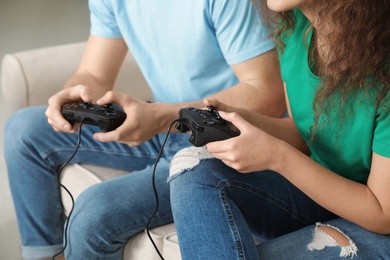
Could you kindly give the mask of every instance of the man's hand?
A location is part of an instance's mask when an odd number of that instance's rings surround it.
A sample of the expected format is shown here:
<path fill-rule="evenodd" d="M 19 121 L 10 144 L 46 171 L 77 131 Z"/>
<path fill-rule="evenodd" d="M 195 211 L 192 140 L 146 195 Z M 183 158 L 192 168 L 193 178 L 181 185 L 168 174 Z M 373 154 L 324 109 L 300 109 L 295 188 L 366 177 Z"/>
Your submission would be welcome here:
<path fill-rule="evenodd" d="M 126 119 L 121 126 L 119 126 L 116 130 L 104 133 L 99 132 L 94 134 L 95 139 L 102 142 L 111 142 L 115 141 L 124 143 L 130 146 L 138 146 L 151 138 L 155 135 L 160 132 L 160 121 L 158 114 L 158 112 L 153 105 L 139 99 L 126 95 L 128 94 L 117 93 L 110 91 L 107 94 L 97 101 L 97 105 L 103 105 L 113 103 L 120 105 L 126 114 Z"/>
<path fill-rule="evenodd" d="M 48 101 L 48 107 L 45 113 L 48 119 L 48 123 L 53 127 L 55 131 L 60 132 L 75 132 L 77 128 L 77 125 L 72 126 L 61 114 L 61 108 L 63 104 L 78 101 L 91 102 L 92 100 L 91 89 L 86 86 L 82 85 L 77 85 L 77 86 L 65 88 L 51 97 Z"/>
<path fill-rule="evenodd" d="M 78 126 L 76 123 L 72 128 L 70 123 L 62 116 L 61 111 L 62 104 L 73 102 L 91 102 L 103 96 L 107 91 L 112 90 L 115 81 L 121 66 L 128 50 L 126 44 L 123 39 L 114 39 L 101 37 L 90 35 L 79 66 L 75 74 L 67 82 L 64 89 L 51 97 L 48 102 L 49 106 L 45 113 L 48 118 L 48 123 L 53 127 L 55 131 L 62 132 L 75 132 Z"/>

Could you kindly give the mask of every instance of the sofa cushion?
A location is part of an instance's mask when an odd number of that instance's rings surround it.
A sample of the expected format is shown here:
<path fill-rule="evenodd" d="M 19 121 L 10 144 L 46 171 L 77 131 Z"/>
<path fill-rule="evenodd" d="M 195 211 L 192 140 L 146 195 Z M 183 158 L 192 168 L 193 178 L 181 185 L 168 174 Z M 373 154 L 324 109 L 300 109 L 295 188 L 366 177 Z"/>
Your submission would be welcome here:
<path fill-rule="evenodd" d="M 91 186 L 104 181 L 124 175 L 129 173 L 125 171 L 118 170 L 97 166 L 89 165 L 73 164 L 64 168 L 63 172 L 61 174 L 61 182 L 70 192 L 75 200 L 77 199 L 81 192 Z M 173 260 L 177 260 L 181 259 L 180 252 L 175 229 L 174 224 L 167 225 L 152 229 L 150 231 L 151 236 L 158 249 L 165 259 Z M 154 248 L 147 234 L 146 229 L 130 239 L 125 246 L 123 259 L 126 260 L 134 259 L 151 260 L 159 260 L 160 258 Z M 68 214 L 72 206 L 71 199 L 64 189 L 61 190 L 62 199 L 66 214 Z"/>

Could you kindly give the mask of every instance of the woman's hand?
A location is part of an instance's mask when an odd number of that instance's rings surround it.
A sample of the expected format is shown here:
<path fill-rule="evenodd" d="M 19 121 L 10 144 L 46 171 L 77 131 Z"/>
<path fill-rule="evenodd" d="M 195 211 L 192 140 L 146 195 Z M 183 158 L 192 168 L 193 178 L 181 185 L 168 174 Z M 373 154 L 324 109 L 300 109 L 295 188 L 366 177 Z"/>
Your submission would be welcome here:
<path fill-rule="evenodd" d="M 230 113 L 219 111 L 221 117 L 228 121 L 229 121 L 239 129 L 241 133 L 240 135 L 226 140 L 208 143 L 207 146 L 208 151 L 212 153 L 214 157 L 221 160 L 230 167 L 235 169 L 240 172 L 245 173 L 270 169 L 271 170 L 280 157 L 281 149 L 286 143 L 268 134 L 262 130 L 252 125 L 245 120 L 238 114 L 234 112 Z"/>
<path fill-rule="evenodd" d="M 251 113 L 250 112 L 243 108 L 234 107 L 226 104 L 216 99 L 208 98 L 207 98 L 203 100 L 203 103 L 207 106 L 211 106 L 215 107 L 217 111 L 231 112 L 235 112 L 241 115 L 241 117 L 245 118 L 245 120 L 249 120 L 247 118 L 247 114 Z"/>

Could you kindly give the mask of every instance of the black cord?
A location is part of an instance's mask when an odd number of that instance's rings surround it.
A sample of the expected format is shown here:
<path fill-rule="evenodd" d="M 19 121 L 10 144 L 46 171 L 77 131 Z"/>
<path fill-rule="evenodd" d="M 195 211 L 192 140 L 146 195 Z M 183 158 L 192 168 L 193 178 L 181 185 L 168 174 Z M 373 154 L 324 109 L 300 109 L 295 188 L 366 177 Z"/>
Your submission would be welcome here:
<path fill-rule="evenodd" d="M 64 233 L 64 246 L 62 250 L 52 257 L 52 260 L 55 260 L 55 258 L 61 255 L 65 250 L 67 246 L 67 233 L 69 221 L 71 215 L 73 211 L 74 205 L 74 199 L 70 191 L 61 183 L 60 179 L 62 171 L 74 157 L 78 150 L 81 142 L 81 130 L 84 119 L 82 119 L 79 126 L 78 131 L 78 138 L 77 145 L 74 152 L 73 153 L 69 159 L 62 165 L 58 171 L 57 176 L 57 181 L 58 185 L 64 189 L 66 191 L 70 198 L 72 203 L 71 204 L 71 208 L 68 217 L 68 219 L 65 224 Z M 64 210 L 64 206 L 62 206 L 63 208 Z"/>
<path fill-rule="evenodd" d="M 152 174 L 152 179 L 153 189 L 155 197 L 156 203 L 155 211 L 154 212 L 149 220 L 149 221 L 146 228 L 147 234 L 157 253 L 160 257 L 163 260 L 165 260 L 155 243 L 150 233 L 150 226 L 159 209 L 159 201 L 158 194 L 155 181 L 155 174 L 158 162 L 161 157 L 162 152 L 169 135 L 171 131 L 171 129 L 174 124 L 175 123 L 179 121 L 179 120 L 175 119 L 170 125 L 167 131 L 167 133 L 165 138 L 163 142 L 158 155 L 155 162 Z"/>
<path fill-rule="evenodd" d="M 172 128 L 172 126 L 179 120 L 174 120 L 170 125 L 167 131 L 167 133 L 155 162 L 152 174 L 152 178 L 153 190 L 155 197 L 156 201 L 156 205 L 155 210 L 148 222 L 146 229 L 148 236 L 156 251 L 162 260 L 164 259 L 161 253 L 155 243 L 150 233 L 150 227 L 152 222 L 158 211 L 159 207 L 159 201 L 158 194 L 155 181 L 155 174 L 158 162 L 161 157 L 162 152 Z M 74 204 L 74 199 L 70 191 L 61 183 L 60 179 L 62 171 L 74 157 L 78 150 L 81 142 L 81 131 L 82 125 L 84 118 L 80 123 L 78 134 L 78 140 L 76 148 L 74 152 L 71 156 L 60 168 L 57 175 L 57 181 L 60 187 L 61 187 L 66 191 L 69 196 L 71 200 L 71 209 L 68 216 L 68 220 L 73 212 Z M 65 250 L 67 246 L 67 233 L 69 221 L 66 222 L 64 232 L 64 246 L 62 250 L 52 257 L 52 260 L 61 255 Z"/>

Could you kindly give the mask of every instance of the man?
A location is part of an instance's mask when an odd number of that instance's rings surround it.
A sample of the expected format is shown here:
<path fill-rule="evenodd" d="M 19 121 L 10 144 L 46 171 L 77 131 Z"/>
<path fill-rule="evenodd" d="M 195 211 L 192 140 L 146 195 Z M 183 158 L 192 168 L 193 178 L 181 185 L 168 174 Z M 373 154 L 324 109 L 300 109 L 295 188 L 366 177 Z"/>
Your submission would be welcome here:
<path fill-rule="evenodd" d="M 31 107 L 18 112 L 8 121 L 5 133 L 5 155 L 22 241 L 23 256 L 28 259 L 41 259 L 50 258 L 62 249 L 64 220 L 56 178 L 58 167 L 72 155 L 77 136 L 68 134 L 77 131 L 61 116 L 60 109 L 62 104 L 73 101 L 85 101 L 101 104 L 118 103 L 127 115 L 125 122 L 113 132 L 95 133 L 92 127 L 83 127 L 83 140 L 72 162 L 94 164 L 132 171 L 129 175 L 93 186 L 79 196 L 69 222 L 67 247 L 65 253 L 66 259 L 121 259 L 124 244 L 132 236 L 145 229 L 148 220 L 155 208 L 154 190 L 148 188 L 151 181 L 151 166 L 156 158 L 168 126 L 177 116 L 178 109 L 189 106 L 204 107 L 202 99 L 210 96 L 232 106 L 241 107 L 273 116 L 282 116 L 285 111 L 284 99 L 277 58 L 272 40 L 250 0 L 172 0 L 168 2 L 159 0 L 90 0 L 91 22 L 91 33 L 78 70 L 67 83 L 64 89 L 50 98 L 48 107 Z M 176 152 L 190 145 L 187 134 L 172 133 L 169 137 L 156 171 L 156 183 L 160 200 L 160 209 L 153 221 L 153 227 L 173 222 L 169 200 L 169 187 L 166 183 L 170 160 Z M 128 49 L 130 49 L 152 90 L 154 99 L 151 104 L 133 97 L 111 91 L 117 75 Z"/>

